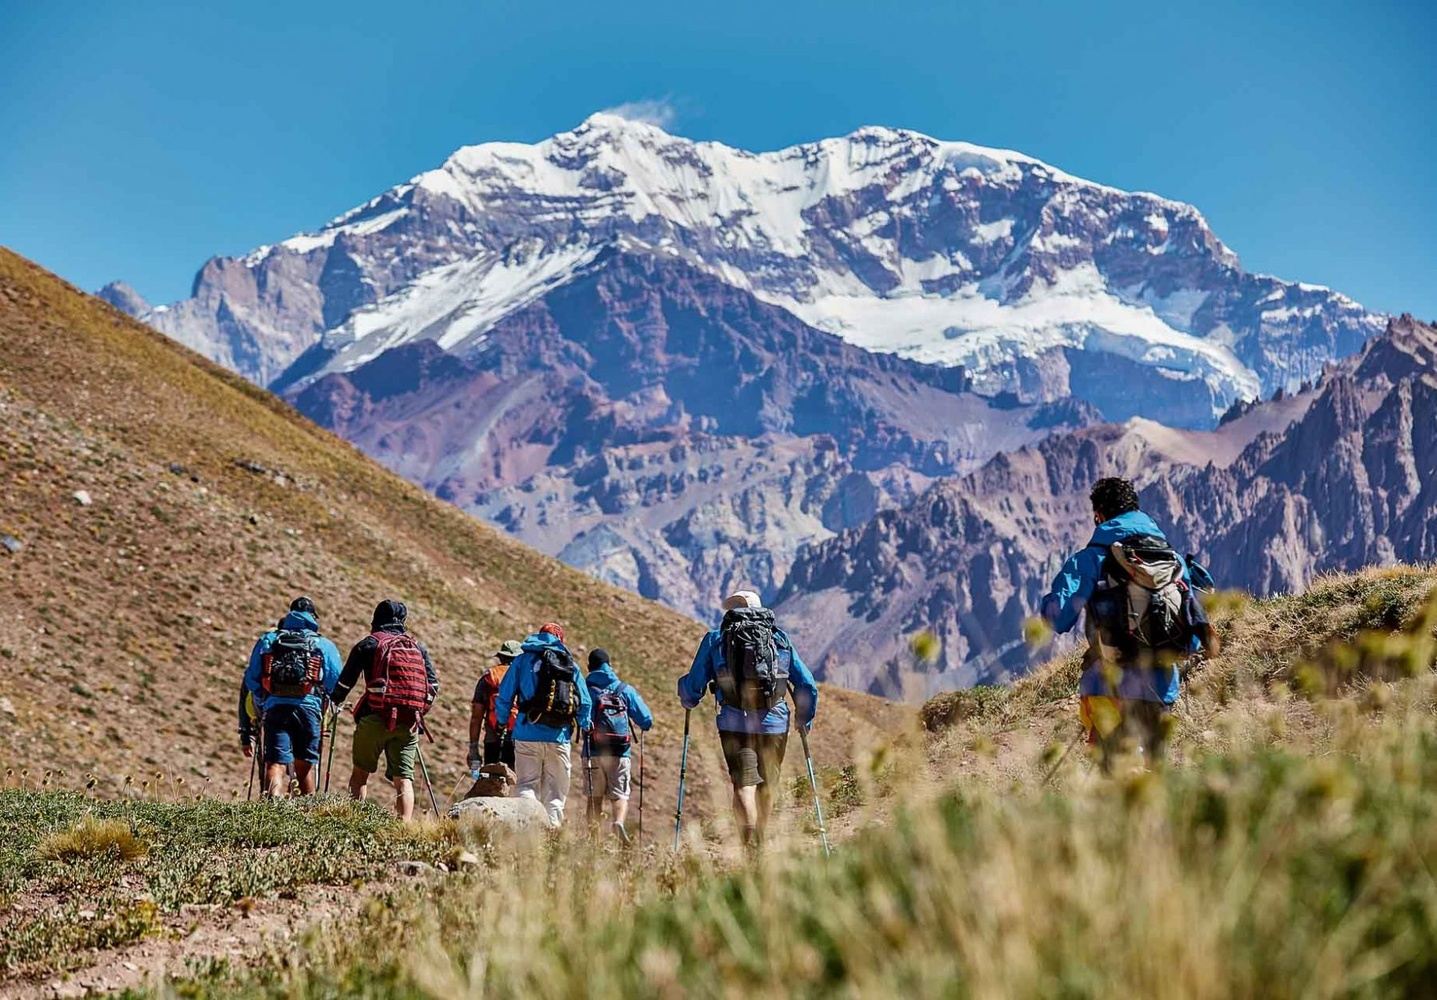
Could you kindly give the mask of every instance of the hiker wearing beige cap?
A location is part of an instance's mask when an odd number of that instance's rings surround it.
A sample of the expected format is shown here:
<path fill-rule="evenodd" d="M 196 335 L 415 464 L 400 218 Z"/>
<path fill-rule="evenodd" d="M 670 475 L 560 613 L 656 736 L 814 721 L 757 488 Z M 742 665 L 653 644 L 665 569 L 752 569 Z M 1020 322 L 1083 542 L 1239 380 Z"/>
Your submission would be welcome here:
<path fill-rule="evenodd" d="M 493 655 L 494 662 L 477 683 L 472 698 L 467 762 L 470 772 L 477 772 L 481 766 L 502 763 L 513 769 L 515 761 L 512 729 L 518 713 L 517 703 L 513 706 L 507 719 L 501 721 L 497 715 L 497 702 L 500 685 L 511 664 L 523 651 L 517 640 L 506 640 Z M 483 750 L 480 754 L 481 736 Z"/>
<path fill-rule="evenodd" d="M 790 690 L 804 731 L 813 725 L 819 696 L 816 681 L 783 631 L 776 627 L 772 611 L 763 607 L 758 593 L 742 590 L 731 594 L 722 604 L 722 624 L 704 635 L 689 672 L 678 680 L 678 696 L 686 709 L 693 710 L 712 689 L 717 707 L 716 722 L 733 790 L 733 809 L 746 847 L 755 848 L 762 842 L 780 775 L 790 725 L 788 697 Z"/>

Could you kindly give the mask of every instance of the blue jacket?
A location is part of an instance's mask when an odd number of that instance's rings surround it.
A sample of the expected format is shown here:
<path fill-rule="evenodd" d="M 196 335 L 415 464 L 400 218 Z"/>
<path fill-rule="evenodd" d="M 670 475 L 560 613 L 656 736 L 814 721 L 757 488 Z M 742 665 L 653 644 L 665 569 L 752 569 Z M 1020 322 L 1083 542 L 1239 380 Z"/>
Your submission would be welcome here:
<path fill-rule="evenodd" d="M 1149 515 L 1141 511 L 1130 511 L 1104 522 L 1096 527 L 1087 546 L 1070 556 L 1063 565 L 1041 603 L 1041 614 L 1058 633 L 1067 633 L 1077 624 L 1099 579 L 1107 548 L 1119 540 L 1138 534 L 1167 538 Z M 1175 667 L 1149 670 L 1123 670 L 1116 691 L 1111 690 L 1103 675 L 1100 663 L 1088 663 L 1080 682 L 1080 693 L 1086 695 L 1105 695 L 1135 700 L 1156 701 L 1171 705 L 1178 699 L 1181 676 Z M 1184 577 L 1189 575 L 1184 562 Z M 1195 637 L 1195 649 L 1200 645 Z"/>
<path fill-rule="evenodd" d="M 557 727 L 546 726 L 528 721 L 522 708 L 522 703 L 534 695 L 537 684 L 538 653 L 547 647 L 568 651 L 559 639 L 546 633 L 537 633 L 526 638 L 522 645 L 523 653 L 513 661 L 500 686 L 495 709 L 496 717 L 502 719 L 508 718 L 516 699 L 521 706 L 513 731 L 513 737 L 516 742 L 536 742 L 569 743 L 572 738 L 572 726 Z M 581 681 L 575 685 L 579 703 L 576 721 L 580 730 L 586 732 L 591 728 L 592 704 L 587 684 Z"/>
<path fill-rule="evenodd" d="M 322 693 L 317 689 L 303 697 L 266 696 L 261 686 L 262 657 L 270 648 L 279 630 L 271 629 L 260 636 L 252 651 L 244 680 L 244 686 L 252 695 L 256 708 L 262 712 L 275 705 L 304 705 L 318 712 L 322 707 Z M 331 694 L 342 670 L 339 650 L 331 640 L 319 634 L 319 623 L 314 616 L 306 612 L 289 611 L 281 622 L 283 630 L 306 632 L 316 637 L 316 644 L 323 658 L 322 686 L 324 695 Z"/>
<path fill-rule="evenodd" d="M 634 687 L 620 680 L 611 665 L 607 664 L 592 671 L 587 675 L 586 682 L 591 700 L 596 703 L 600 695 L 616 688 L 627 704 L 627 713 L 631 724 L 646 732 L 651 729 L 653 722 L 652 712 Z M 629 750 L 625 749 L 624 756 L 628 756 Z"/>
<path fill-rule="evenodd" d="M 716 723 L 719 731 L 776 734 L 786 733 L 789 728 L 789 706 L 786 698 L 768 711 L 745 711 L 725 704 L 717 685 L 717 666 L 722 663 L 723 654 L 720 630 L 716 628 L 706 634 L 700 644 L 689 672 L 678 679 L 677 688 L 678 697 L 686 709 L 694 709 L 711 689 L 718 709 Z M 817 715 L 818 689 L 813 675 L 789 643 L 791 651 L 790 684 L 801 722 L 807 729 Z M 774 630 L 787 643 L 787 636 L 780 630 Z"/>

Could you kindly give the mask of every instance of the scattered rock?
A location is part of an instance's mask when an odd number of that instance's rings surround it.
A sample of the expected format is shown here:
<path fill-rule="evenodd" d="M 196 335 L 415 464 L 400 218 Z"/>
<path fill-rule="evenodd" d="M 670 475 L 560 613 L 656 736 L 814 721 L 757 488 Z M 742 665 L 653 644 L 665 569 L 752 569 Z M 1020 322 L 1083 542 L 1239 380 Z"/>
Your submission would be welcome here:
<path fill-rule="evenodd" d="M 413 877 L 421 876 L 435 871 L 434 866 L 418 860 L 402 860 L 395 863 L 395 869 L 402 875 Z"/>
<path fill-rule="evenodd" d="M 233 463 L 236 467 L 258 475 L 268 475 L 270 470 L 262 464 L 252 459 L 235 459 Z"/>
<path fill-rule="evenodd" d="M 465 850 L 456 855 L 454 859 L 454 867 L 458 870 L 473 868 L 479 866 L 481 862 L 479 856 L 470 851 Z"/>
<path fill-rule="evenodd" d="M 189 475 L 189 471 L 187 467 L 177 462 L 171 462 L 168 467 L 168 471 L 173 474 L 179 476 Z"/>
<path fill-rule="evenodd" d="M 83 507 L 91 506 L 93 502 L 91 495 L 84 489 L 73 492 L 72 497 L 76 503 Z"/>
<path fill-rule="evenodd" d="M 24 547 L 24 543 L 17 538 L 8 534 L 6 535 L 0 535 L 0 546 L 7 552 L 13 554 L 19 553 Z"/>
<path fill-rule="evenodd" d="M 547 830 L 550 826 L 548 816 L 544 808 L 537 800 L 526 797 L 510 798 L 469 798 L 456 803 L 449 811 L 449 816 L 463 823 L 479 826 L 492 836 L 497 833 L 520 834 L 532 834 Z"/>
<path fill-rule="evenodd" d="M 9 697 L 0 696 L 0 714 L 12 717 L 17 717 L 18 713 Z"/>
<path fill-rule="evenodd" d="M 260 521 L 259 516 L 255 513 L 251 513 L 248 517 L 248 522 L 252 525 L 258 525 Z"/>

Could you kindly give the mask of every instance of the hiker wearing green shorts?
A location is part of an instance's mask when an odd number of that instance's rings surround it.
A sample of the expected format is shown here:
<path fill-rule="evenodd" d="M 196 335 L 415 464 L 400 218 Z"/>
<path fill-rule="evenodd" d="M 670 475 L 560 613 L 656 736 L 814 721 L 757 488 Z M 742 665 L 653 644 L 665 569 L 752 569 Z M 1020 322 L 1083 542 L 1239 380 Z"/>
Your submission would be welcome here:
<path fill-rule="evenodd" d="M 385 775 L 396 790 L 395 810 L 404 821 L 412 819 L 414 802 L 413 779 L 424 715 L 438 693 L 438 679 L 427 650 L 409 635 L 406 628 L 407 608 L 398 600 L 384 600 L 375 609 L 370 634 L 353 646 L 333 692 L 334 705 L 339 706 L 363 675 L 366 689 L 355 708 L 356 726 L 353 744 L 353 766 L 349 786 L 353 798 L 366 799 L 368 778 L 379 769 L 381 755 L 385 762 Z"/>

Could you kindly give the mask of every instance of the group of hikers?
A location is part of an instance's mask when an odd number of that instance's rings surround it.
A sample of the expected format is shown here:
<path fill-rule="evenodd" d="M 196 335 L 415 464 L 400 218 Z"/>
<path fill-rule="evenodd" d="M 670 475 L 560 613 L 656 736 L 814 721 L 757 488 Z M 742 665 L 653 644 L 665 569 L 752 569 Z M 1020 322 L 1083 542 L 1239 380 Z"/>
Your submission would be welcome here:
<path fill-rule="evenodd" d="M 1193 558 L 1178 556 L 1152 518 L 1140 510 L 1137 492 L 1129 480 L 1105 477 L 1090 494 L 1095 527 L 1088 544 L 1066 559 L 1039 609 L 1056 633 L 1070 632 L 1082 618 L 1089 643 L 1079 687 L 1081 721 L 1105 768 L 1119 747 L 1132 744 L 1150 759 L 1161 758 L 1187 663 L 1218 648 L 1197 592 L 1212 588 L 1211 578 Z M 424 769 L 421 743 L 427 714 L 439 691 L 439 678 L 427 649 L 407 632 L 405 604 L 387 599 L 376 606 L 369 631 L 341 662 L 338 647 L 321 633 L 319 613 L 310 597 L 297 597 L 275 627 L 261 635 L 252 651 L 240 696 L 240 740 L 245 756 L 262 755 L 262 785 L 268 795 L 314 794 L 326 722 L 333 735 L 339 711 L 362 677 L 365 689 L 356 702 L 349 794 L 362 800 L 382 757 L 400 818 L 413 817 L 416 761 Z M 606 800 L 612 803 L 611 833 L 627 845 L 633 747 L 653 725 L 653 713 L 639 692 L 621 679 L 607 651 L 594 648 L 582 677 L 559 622 L 546 622 L 524 640 L 504 640 L 473 689 L 466 761 L 472 775 L 497 766 L 512 769 L 516 795 L 540 802 L 551 826 L 561 826 L 572 780 L 571 745 L 583 743 L 588 820 L 597 827 Z M 806 738 L 816 716 L 819 691 L 813 675 L 756 592 L 741 589 L 722 601 L 722 622 L 703 636 L 690 668 L 677 681 L 677 697 L 685 712 L 679 807 L 688 742 L 688 714 L 712 694 L 717 730 L 732 789 L 732 809 L 744 846 L 755 849 L 763 843 L 791 729 L 797 724 L 813 779 Z"/>
<path fill-rule="evenodd" d="M 349 794 L 362 800 L 383 756 L 386 777 L 395 789 L 395 811 L 404 821 L 413 818 L 416 765 L 426 774 L 420 739 L 429 736 L 424 721 L 439 692 L 439 678 L 427 649 L 407 632 L 407 606 L 395 599 L 378 603 L 368 632 L 341 663 L 339 648 L 323 634 L 314 600 L 295 597 L 285 615 L 255 642 L 240 691 L 239 736 L 244 756 L 261 759 L 262 792 L 273 797 L 316 792 L 326 729 L 332 763 L 338 714 L 362 678 L 365 688 L 355 703 Z M 539 802 L 551 826 L 561 826 L 573 776 L 571 746 L 582 741 L 586 778 L 587 819 L 596 827 L 602 820 L 605 800 L 613 804 L 610 830 L 622 843 L 629 844 L 628 809 L 633 781 L 632 751 L 653 724 L 652 710 L 635 687 L 623 681 L 604 648 L 589 651 L 587 674 L 582 677 L 559 622 L 546 622 L 524 640 L 502 641 L 475 687 L 471 702 L 466 763 L 474 778 L 494 768 L 512 769 L 515 795 Z M 679 679 L 677 695 L 687 714 L 712 692 L 723 753 L 733 786 L 733 808 L 746 845 L 757 847 L 767 826 L 790 727 L 788 696 L 792 695 L 805 734 L 816 716 L 817 682 L 754 591 L 739 591 L 723 601 L 723 622 L 703 637 L 689 672 Z"/>

